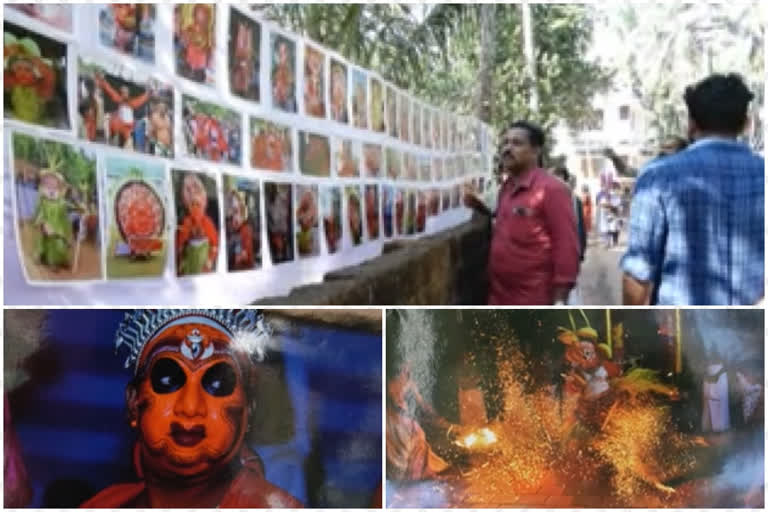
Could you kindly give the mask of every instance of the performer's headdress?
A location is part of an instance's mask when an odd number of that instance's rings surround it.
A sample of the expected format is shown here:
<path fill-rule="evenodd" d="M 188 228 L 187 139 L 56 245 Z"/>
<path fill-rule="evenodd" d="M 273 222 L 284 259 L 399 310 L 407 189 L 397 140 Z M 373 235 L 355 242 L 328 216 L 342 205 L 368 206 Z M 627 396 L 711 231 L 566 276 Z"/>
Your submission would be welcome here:
<path fill-rule="evenodd" d="M 228 344 L 229 350 L 239 355 L 247 355 L 250 360 L 262 360 L 268 339 L 272 336 L 272 331 L 260 310 L 247 309 L 140 309 L 126 314 L 116 333 L 116 352 L 124 347 L 128 349 L 128 355 L 125 362 L 125 369 L 134 366 L 134 374 L 138 374 L 142 361 L 146 358 L 145 349 L 156 336 L 169 327 L 185 324 L 203 324 L 223 332 L 229 337 Z M 194 330 L 179 344 L 178 350 L 190 359 L 203 359 L 213 354 L 215 349 L 212 344 L 203 347 L 203 337 Z"/>

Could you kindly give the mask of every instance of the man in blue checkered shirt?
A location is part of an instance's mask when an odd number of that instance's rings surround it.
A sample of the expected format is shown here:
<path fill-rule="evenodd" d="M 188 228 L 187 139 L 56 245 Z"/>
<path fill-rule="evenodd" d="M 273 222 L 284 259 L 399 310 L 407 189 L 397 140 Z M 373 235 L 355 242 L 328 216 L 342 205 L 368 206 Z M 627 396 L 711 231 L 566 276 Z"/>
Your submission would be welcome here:
<path fill-rule="evenodd" d="M 758 303 L 764 295 L 764 159 L 736 140 L 746 127 L 748 104 L 754 97 L 739 76 L 715 74 L 686 89 L 684 96 L 689 111 L 689 135 L 695 142 L 684 151 L 652 162 L 637 180 L 630 216 L 628 249 L 622 260 L 624 304 L 635 305 L 657 304 L 680 305 L 746 305 Z"/>

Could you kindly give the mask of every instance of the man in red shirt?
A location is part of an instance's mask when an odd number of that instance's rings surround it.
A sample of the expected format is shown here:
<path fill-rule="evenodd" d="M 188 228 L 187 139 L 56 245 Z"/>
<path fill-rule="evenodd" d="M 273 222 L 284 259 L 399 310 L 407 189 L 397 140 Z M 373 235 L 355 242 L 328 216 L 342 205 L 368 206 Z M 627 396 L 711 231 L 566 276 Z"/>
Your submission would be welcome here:
<path fill-rule="evenodd" d="M 507 175 L 500 189 L 489 259 L 490 305 L 563 305 L 577 278 L 579 267 L 579 242 L 570 192 L 562 182 L 539 166 L 545 137 L 540 127 L 524 121 L 514 122 L 502 135 L 499 172 Z M 464 204 L 487 214 L 492 214 L 475 195 L 466 194 Z"/>

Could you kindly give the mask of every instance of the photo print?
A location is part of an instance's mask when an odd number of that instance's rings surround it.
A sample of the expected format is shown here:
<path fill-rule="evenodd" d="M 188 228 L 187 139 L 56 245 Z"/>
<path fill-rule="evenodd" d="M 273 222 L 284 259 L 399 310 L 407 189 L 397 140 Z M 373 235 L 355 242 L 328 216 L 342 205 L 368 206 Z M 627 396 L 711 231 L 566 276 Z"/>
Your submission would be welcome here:
<path fill-rule="evenodd" d="M 377 178 L 381 175 L 382 159 L 382 148 L 380 145 L 372 144 L 363 144 L 363 166 L 365 171 L 364 173 L 365 177 L 372 178 Z"/>
<path fill-rule="evenodd" d="M 365 196 L 365 210 L 366 226 L 369 241 L 379 239 L 380 217 L 379 186 L 375 184 L 367 184 L 364 186 Z"/>
<path fill-rule="evenodd" d="M 101 264 L 100 209 L 95 153 L 70 145 L 13 131 L 11 139 L 14 184 L 16 203 L 16 221 L 19 246 L 19 257 L 29 281 L 57 281 L 98 279 L 102 277 Z"/>
<path fill-rule="evenodd" d="M 229 29 L 228 33 L 229 79 L 230 90 L 232 94 L 245 99 L 256 102 L 260 102 L 260 83 L 261 27 L 259 23 L 233 7 L 230 10 Z"/>
<path fill-rule="evenodd" d="M 418 146 L 422 144 L 422 132 L 421 117 L 422 107 L 420 103 L 414 101 L 411 103 L 412 107 L 412 143 Z"/>
<path fill-rule="evenodd" d="M 113 69 L 80 56 L 78 61 L 77 116 L 77 129 L 79 137 L 89 141 L 106 144 L 130 151 L 169 158 L 173 157 L 174 92 L 172 87 L 148 76 L 143 76 L 120 65 Z"/>
<path fill-rule="evenodd" d="M 405 218 L 406 196 L 406 190 L 402 188 L 396 188 L 394 196 L 394 226 L 396 235 L 403 235 L 405 232 Z"/>
<path fill-rule="evenodd" d="M 294 260 L 293 231 L 292 213 L 293 209 L 293 197 L 292 190 L 293 186 L 289 183 L 282 183 L 264 182 L 265 207 L 267 219 L 267 234 L 270 251 L 271 260 L 273 264 L 277 264 Z"/>
<path fill-rule="evenodd" d="M 235 111 L 185 94 L 182 97 L 182 117 L 184 140 L 182 154 L 214 162 L 228 163 L 234 165 L 241 165 L 241 115 Z"/>
<path fill-rule="evenodd" d="M 68 32 L 72 32 L 73 24 L 72 9 L 72 5 L 66 4 L 36 3 L 20 3 L 10 4 L 5 4 L 5 8 L 12 9 L 22 13 L 29 17 L 63 31 Z"/>
<path fill-rule="evenodd" d="M 404 162 L 405 176 L 406 179 L 412 181 L 417 181 L 419 176 L 419 166 L 418 157 L 414 154 L 405 152 L 403 158 Z"/>
<path fill-rule="evenodd" d="M 348 75 L 347 66 L 341 62 L 331 58 L 330 63 L 330 97 L 331 119 L 344 124 L 349 123 L 348 103 L 349 98 L 348 91 Z"/>
<path fill-rule="evenodd" d="M 431 169 L 431 159 L 427 156 L 421 156 L 419 159 L 419 177 L 420 181 L 425 182 L 432 182 Z"/>
<path fill-rule="evenodd" d="M 410 98 L 403 94 L 398 94 L 398 109 L 399 133 L 400 139 L 405 142 L 411 142 L 410 133 Z"/>
<path fill-rule="evenodd" d="M 405 194 L 405 235 L 414 235 L 416 228 L 416 192 L 412 189 L 406 189 Z"/>
<path fill-rule="evenodd" d="M 396 100 L 397 96 L 395 89 L 390 86 L 386 86 L 386 118 L 387 132 L 390 137 L 398 138 L 397 111 L 397 104 Z"/>
<path fill-rule="evenodd" d="M 216 17 L 215 4 L 175 4 L 174 9 L 174 44 L 176 71 L 180 76 L 195 82 L 212 85 L 215 81 L 215 66 L 216 40 L 215 35 Z"/>
<path fill-rule="evenodd" d="M 425 232 L 427 212 L 427 192 L 422 189 L 416 191 L 416 204 L 415 227 L 416 234 Z"/>
<path fill-rule="evenodd" d="M 260 184 L 255 180 L 227 174 L 223 175 L 226 236 L 227 271 L 241 271 L 259 269 L 262 265 L 261 241 Z"/>
<path fill-rule="evenodd" d="M 270 76 L 272 103 L 273 108 L 292 113 L 297 112 L 296 87 L 296 43 L 284 36 L 271 32 L 270 37 L 271 71 Z"/>
<path fill-rule="evenodd" d="M 360 186 L 344 186 L 347 209 L 347 220 L 349 231 L 349 238 L 353 246 L 361 245 L 363 238 L 362 209 L 360 191 Z"/>
<path fill-rule="evenodd" d="M 443 212 L 448 211 L 451 207 L 451 188 L 444 188 L 441 192 L 441 211 Z"/>
<path fill-rule="evenodd" d="M 168 186 L 164 164 L 141 159 L 107 156 L 104 161 L 106 182 L 105 190 L 108 201 L 106 210 L 109 220 L 105 239 L 107 244 L 106 269 L 108 278 L 125 278 L 158 277 L 163 275 L 166 263 L 168 236 L 167 226 L 168 218 Z"/>
<path fill-rule="evenodd" d="M 357 128 L 368 129 L 367 93 L 367 79 L 364 71 L 357 69 L 352 69 L 352 112 L 353 126 Z"/>
<path fill-rule="evenodd" d="M 178 277 L 216 272 L 220 245 L 220 216 L 218 188 L 215 177 L 201 172 L 173 169 L 171 175 L 174 194 L 174 201 L 177 223 L 175 241 L 175 251 L 176 273 Z"/>
<path fill-rule="evenodd" d="M 434 178 L 437 183 L 441 182 L 445 179 L 444 172 L 444 158 L 434 158 L 433 163 L 434 174 Z"/>
<path fill-rule="evenodd" d="M 99 37 L 101 44 L 124 54 L 137 58 L 150 64 L 155 64 L 155 48 L 156 6 L 152 4 L 109 4 L 99 7 Z"/>
<path fill-rule="evenodd" d="M 299 161 L 302 174 L 313 176 L 324 177 L 330 176 L 330 158 L 331 156 L 329 138 L 327 136 L 301 131 L 298 132 L 299 143 Z"/>
<path fill-rule="evenodd" d="M 386 130 L 385 124 L 384 97 L 384 91 L 382 83 L 379 79 L 371 77 L 370 84 L 370 103 L 371 129 L 376 132 L 384 133 Z"/>
<path fill-rule="evenodd" d="M 421 128 L 423 145 L 427 148 L 432 148 L 432 135 L 430 123 L 432 115 L 432 110 L 423 105 L 421 119 Z"/>
<path fill-rule="evenodd" d="M 387 176 L 389 179 L 396 180 L 400 178 L 401 174 L 401 153 L 394 148 L 388 147 L 386 150 L 386 160 Z"/>
<path fill-rule="evenodd" d="M 56 129 L 69 129 L 67 72 L 68 66 L 67 45 L 4 20 L 4 118 Z"/>
<path fill-rule="evenodd" d="M 322 118 L 326 118 L 325 95 L 325 53 L 308 45 L 304 45 L 304 113 L 309 116 Z"/>
<path fill-rule="evenodd" d="M 334 157 L 337 177 L 360 177 L 360 158 L 361 146 L 360 142 L 334 137 L 332 141 L 334 145 Z"/>
<path fill-rule="evenodd" d="M 394 227 L 393 223 L 395 218 L 394 211 L 396 190 L 394 186 L 390 185 L 383 185 L 382 190 L 382 209 L 383 231 L 385 238 L 392 238 L 394 231 L 393 227 Z"/>
<path fill-rule="evenodd" d="M 323 225 L 327 247 L 330 255 L 340 250 L 343 230 L 342 217 L 342 204 L 341 189 L 337 186 L 320 185 L 320 192 L 321 211 L 323 216 Z"/>
<path fill-rule="evenodd" d="M 315 256 L 320 254 L 320 246 L 318 185 L 296 185 L 296 210 L 295 214 L 296 222 L 296 244 L 299 257 L 308 257 Z"/>
<path fill-rule="evenodd" d="M 430 217 L 439 215 L 440 211 L 440 193 L 438 189 L 430 189 L 428 193 L 428 201 L 427 205 L 428 215 Z"/>
<path fill-rule="evenodd" d="M 290 127 L 277 123 L 254 117 L 250 117 L 251 157 L 251 167 L 255 169 L 283 172 L 293 172 L 294 166 L 294 159 L 293 142 Z"/>

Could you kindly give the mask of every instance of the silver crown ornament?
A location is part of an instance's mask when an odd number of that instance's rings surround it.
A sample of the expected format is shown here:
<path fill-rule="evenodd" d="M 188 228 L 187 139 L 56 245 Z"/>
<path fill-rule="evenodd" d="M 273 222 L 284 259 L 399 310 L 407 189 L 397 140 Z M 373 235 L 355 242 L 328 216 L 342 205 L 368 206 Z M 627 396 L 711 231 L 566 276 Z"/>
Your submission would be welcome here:
<path fill-rule="evenodd" d="M 138 309 L 126 314 L 116 333 L 115 348 L 116 354 L 125 347 L 129 351 L 125 363 L 125 368 L 135 365 L 134 372 L 138 371 L 138 363 L 145 344 L 153 338 L 165 326 L 172 322 L 188 317 L 200 317 L 217 324 L 234 339 L 240 337 L 248 340 L 246 348 L 258 352 L 257 356 L 262 357 L 266 339 L 272 335 L 272 330 L 266 322 L 261 311 L 252 309 Z"/>

